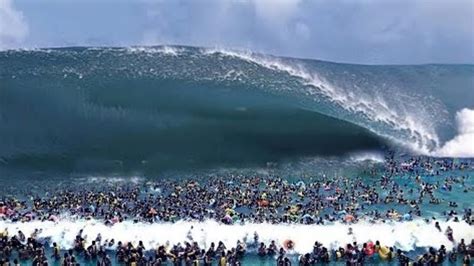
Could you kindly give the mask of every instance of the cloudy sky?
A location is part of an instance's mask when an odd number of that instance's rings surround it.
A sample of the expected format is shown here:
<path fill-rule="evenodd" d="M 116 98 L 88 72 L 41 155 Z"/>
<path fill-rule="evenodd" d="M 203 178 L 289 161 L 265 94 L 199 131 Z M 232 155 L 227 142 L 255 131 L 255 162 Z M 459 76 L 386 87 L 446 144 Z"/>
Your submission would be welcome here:
<path fill-rule="evenodd" d="M 0 49 L 69 46 L 117 46 L 175 44 L 241 49 L 288 56 L 310 58 L 342 62 L 374 64 L 453 63 L 474 63 L 474 0 L 255 0 L 45 0 L 0 0 Z"/>

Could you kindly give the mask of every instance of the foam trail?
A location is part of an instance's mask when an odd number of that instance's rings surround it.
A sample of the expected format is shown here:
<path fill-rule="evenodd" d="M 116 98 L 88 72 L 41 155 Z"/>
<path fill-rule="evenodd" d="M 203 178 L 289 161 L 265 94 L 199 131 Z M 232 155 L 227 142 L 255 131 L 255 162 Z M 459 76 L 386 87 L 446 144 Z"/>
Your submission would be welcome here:
<path fill-rule="evenodd" d="M 474 158 L 474 110 L 465 108 L 457 112 L 456 117 L 456 122 L 458 126 L 458 134 L 452 140 L 448 141 L 437 151 L 432 154 L 436 156 L 451 157 L 467 157 Z"/>
<path fill-rule="evenodd" d="M 292 239 L 295 243 L 295 252 L 300 253 L 311 252 L 314 241 L 318 241 L 327 247 L 336 248 L 341 245 L 354 241 L 363 242 L 380 240 L 383 245 L 395 246 L 404 250 L 411 250 L 417 247 L 439 246 L 443 244 L 449 249 L 453 247 L 453 243 L 449 241 L 444 234 L 434 229 L 433 223 L 429 224 L 421 220 L 416 220 L 408 222 L 384 223 L 372 224 L 364 221 L 351 226 L 353 230 L 353 235 L 347 235 L 349 225 L 337 223 L 328 225 L 279 225 L 267 224 L 223 225 L 214 221 L 196 222 L 158 223 L 151 224 L 135 223 L 127 221 L 109 227 L 98 221 L 92 220 L 86 221 L 82 220 L 74 221 L 61 220 L 57 223 L 36 221 L 23 223 L 0 222 L 0 228 L 5 228 L 12 234 L 20 230 L 29 235 L 37 228 L 42 230 L 38 237 L 48 238 L 53 242 L 57 242 L 61 248 L 71 248 L 75 237 L 79 230 L 83 228 L 83 235 L 88 245 L 100 232 L 103 240 L 108 239 L 125 242 L 130 241 L 135 244 L 142 240 L 146 248 L 155 248 L 159 245 L 172 244 L 187 241 L 197 241 L 202 248 L 207 248 L 213 242 L 223 241 L 226 246 L 234 246 L 238 240 L 252 242 L 254 233 L 257 232 L 259 236 L 259 241 L 269 244 L 272 239 L 281 244 L 285 239 Z M 463 238 L 469 240 L 474 238 L 474 232 L 468 224 L 452 222 L 439 222 L 444 230 L 448 225 L 453 228 L 455 242 Z"/>
<path fill-rule="evenodd" d="M 374 152 L 357 152 L 359 153 L 354 153 L 350 155 L 350 160 L 356 162 L 371 161 L 377 163 L 383 163 L 385 160 L 383 154 L 378 153 Z"/>
<path fill-rule="evenodd" d="M 158 53 L 166 55 L 175 56 L 179 56 L 182 51 L 182 50 L 176 47 L 167 46 L 151 47 L 135 46 L 133 47 L 128 47 L 127 46 L 126 51 L 132 53 L 144 53 L 149 54 Z"/>
<path fill-rule="evenodd" d="M 129 183 L 135 184 L 139 184 L 144 182 L 145 178 L 138 176 L 122 177 L 106 176 L 108 177 L 100 176 L 87 176 L 89 177 L 78 178 L 78 182 L 80 183 L 87 184 L 107 184 L 111 185 L 116 184 L 125 184 L 123 183 L 131 184 Z"/>

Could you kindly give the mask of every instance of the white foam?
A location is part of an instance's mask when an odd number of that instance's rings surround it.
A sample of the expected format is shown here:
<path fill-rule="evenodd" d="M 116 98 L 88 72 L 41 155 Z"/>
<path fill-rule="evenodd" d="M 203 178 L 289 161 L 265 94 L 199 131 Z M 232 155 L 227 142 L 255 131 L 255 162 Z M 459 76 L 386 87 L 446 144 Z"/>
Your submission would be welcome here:
<path fill-rule="evenodd" d="M 294 224 L 290 225 L 258 224 L 232 225 L 232 226 L 220 224 L 214 221 L 196 222 L 159 223 L 149 224 L 126 222 L 119 223 L 109 227 L 100 222 L 94 220 L 86 221 L 72 221 L 62 220 L 57 223 L 49 222 L 41 222 L 13 223 L 0 221 L 0 229 L 7 228 L 11 235 L 20 230 L 29 235 L 36 229 L 42 229 L 39 237 L 50 238 L 50 242 L 57 242 L 61 248 L 72 248 L 75 235 L 83 228 L 83 236 L 88 244 L 100 233 L 103 240 L 108 239 L 136 244 L 142 240 L 146 248 L 155 248 L 159 245 L 181 243 L 185 241 L 197 241 L 202 248 L 207 248 L 213 242 L 223 241 L 226 246 L 234 246 L 238 240 L 252 242 L 254 233 L 259 234 L 259 240 L 267 244 L 274 240 L 281 245 L 285 240 L 290 239 L 295 242 L 295 252 L 300 253 L 310 252 L 315 240 L 330 248 L 336 248 L 352 241 L 362 242 L 379 240 L 383 245 L 395 246 L 404 250 L 411 250 L 416 247 L 424 247 L 445 245 L 448 249 L 453 247 L 453 243 L 448 240 L 445 234 L 436 230 L 433 223 L 429 224 L 421 220 L 405 222 L 371 224 L 367 222 L 360 222 L 354 225 L 347 225 L 338 223 L 327 225 L 304 225 Z M 440 222 L 441 228 L 445 229 L 448 225 L 453 229 L 455 242 L 463 238 L 469 241 L 474 237 L 474 229 L 464 222 Z M 353 235 L 348 235 L 349 227 L 353 228 Z"/>
<path fill-rule="evenodd" d="M 179 56 L 183 50 L 177 47 L 168 46 L 150 47 L 135 46 L 133 47 L 127 47 L 126 50 L 131 53 L 143 53 L 152 54 L 156 53 L 173 56 Z"/>
<path fill-rule="evenodd" d="M 88 177 L 78 178 L 79 182 L 81 182 L 89 184 L 96 184 L 94 183 L 101 184 L 105 184 L 103 183 L 112 184 L 130 183 L 137 184 L 142 183 L 145 179 L 144 177 L 136 176 L 119 177 L 113 176 L 86 176 Z"/>
<path fill-rule="evenodd" d="M 370 161 L 378 163 L 383 163 L 385 160 L 383 154 L 382 154 L 375 152 L 358 152 L 356 153 L 350 154 L 350 156 L 349 156 L 351 160 L 357 162 Z"/>
<path fill-rule="evenodd" d="M 452 139 L 448 141 L 438 150 L 433 153 L 433 155 L 447 157 L 467 157 L 474 158 L 474 110 L 465 108 L 457 112 L 456 117 L 456 121 L 458 130 L 458 134 Z"/>

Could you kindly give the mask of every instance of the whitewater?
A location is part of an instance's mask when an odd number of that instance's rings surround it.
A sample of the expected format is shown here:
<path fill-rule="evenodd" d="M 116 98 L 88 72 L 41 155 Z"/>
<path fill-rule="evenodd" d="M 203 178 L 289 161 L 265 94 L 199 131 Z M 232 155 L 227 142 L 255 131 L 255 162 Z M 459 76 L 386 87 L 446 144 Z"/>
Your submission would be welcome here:
<path fill-rule="evenodd" d="M 206 250 L 212 242 L 217 244 L 220 240 L 227 246 L 233 246 L 239 241 L 252 245 L 256 233 L 260 242 L 264 242 L 267 246 L 274 239 L 278 245 L 283 245 L 284 241 L 291 240 L 296 243 L 292 252 L 299 254 L 311 252 L 315 241 L 333 249 L 355 241 L 362 243 L 379 240 L 382 245 L 392 246 L 407 251 L 435 246 L 445 245 L 448 250 L 462 239 L 474 239 L 474 231 L 471 226 L 463 222 L 446 222 L 440 221 L 440 226 L 444 229 L 450 226 L 454 233 L 454 243 L 448 240 L 445 234 L 436 230 L 433 222 L 427 223 L 421 219 L 403 222 L 370 223 L 366 221 L 362 221 L 355 224 L 344 224 L 338 223 L 322 225 L 274 224 L 248 224 L 225 225 L 210 220 L 202 222 L 193 222 L 179 221 L 175 223 L 135 223 L 131 221 L 126 221 L 109 226 L 100 221 L 94 220 L 70 220 L 65 219 L 55 222 L 51 221 L 15 222 L 0 221 L 0 227 L 13 235 L 20 229 L 27 236 L 38 230 L 37 236 L 51 245 L 54 241 L 63 249 L 73 248 L 76 235 L 82 230 L 82 235 L 88 246 L 100 233 L 102 241 L 109 240 L 120 241 L 124 243 L 130 242 L 135 245 L 142 240 L 146 249 L 154 249 L 161 245 L 169 246 L 180 243 L 195 241 Z M 352 228 L 352 234 L 348 234 L 349 228 Z M 109 248 L 114 249 L 115 245 Z"/>

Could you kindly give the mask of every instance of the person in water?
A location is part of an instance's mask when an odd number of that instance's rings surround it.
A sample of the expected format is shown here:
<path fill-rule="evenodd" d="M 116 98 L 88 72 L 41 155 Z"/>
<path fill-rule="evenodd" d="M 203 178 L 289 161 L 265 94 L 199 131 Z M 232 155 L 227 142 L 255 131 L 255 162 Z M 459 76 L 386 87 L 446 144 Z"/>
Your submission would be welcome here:
<path fill-rule="evenodd" d="M 12 221 L 52 220 L 57 222 L 62 213 L 67 213 L 78 219 L 99 219 L 109 226 L 129 219 L 138 222 L 170 222 L 180 220 L 202 221 L 206 219 L 212 219 L 230 224 L 252 222 L 319 224 L 338 221 L 354 224 L 364 217 L 371 222 L 391 220 L 399 221 L 410 220 L 422 215 L 424 198 L 428 197 L 431 204 L 444 204 L 434 193 L 443 187 L 429 182 L 422 177 L 420 169 L 429 172 L 436 167 L 457 170 L 466 167 L 464 163 L 455 164 L 441 160 L 433 162 L 422 158 L 412 158 L 400 163 L 389 157 L 385 163 L 386 172 L 380 176 L 380 180 L 371 184 L 358 177 L 349 177 L 345 176 L 330 178 L 325 176 L 306 182 L 289 182 L 277 176 L 246 175 L 212 176 L 206 182 L 198 183 L 200 179 L 174 180 L 162 180 L 144 184 L 129 184 L 93 189 L 58 189 L 42 198 L 33 197 L 31 202 L 8 198 L 1 202 L 1 211 L 5 218 Z M 472 210 L 465 210 L 463 216 L 454 209 L 442 212 L 450 219 L 461 220 L 472 223 Z M 416 177 L 413 181 L 414 188 L 401 189 L 408 186 L 395 177 L 410 174 L 417 168 Z M 445 178 L 445 187 L 451 187 L 455 184 L 462 184 L 466 187 L 466 176 Z M 410 210 L 403 214 L 393 208 L 393 203 L 410 206 Z M 385 215 L 373 209 L 379 206 L 388 209 Z M 459 204 L 452 200 L 445 206 L 456 209 Z M 233 206 L 244 207 L 247 211 L 239 213 Z M 314 217 L 309 213 L 325 213 Z M 192 206 L 182 212 L 182 206 Z M 187 240 L 192 241 L 192 229 Z M 452 193 L 448 189 L 442 193 Z M 446 168 L 446 164 L 455 166 Z M 441 230 L 439 223 L 435 226 Z M 137 200 L 143 196 L 145 200 Z M 282 208 L 284 212 L 276 212 Z M 159 188 L 159 193 L 153 188 Z M 370 204 L 372 210 L 367 209 Z"/>
<path fill-rule="evenodd" d="M 164 263 L 171 262 L 176 265 L 212 265 L 214 261 L 219 265 L 240 265 L 247 253 L 244 242 L 238 240 L 235 246 L 228 248 L 221 240 L 216 248 L 212 242 L 207 252 L 201 248 L 197 242 L 184 242 L 184 245 L 178 244 L 172 246 L 169 251 L 166 246 L 159 246 L 154 252 L 154 256 L 147 257 L 145 253 L 148 249 L 143 241 L 139 240 L 137 246 L 129 242 L 125 244 L 118 240 L 115 252 L 117 262 L 129 265 L 158 265 Z M 356 242 L 347 244 L 347 249 L 340 247 L 330 252 L 335 255 L 331 258 L 329 249 L 317 241 L 314 242 L 312 253 L 307 253 L 299 257 L 298 261 L 299 265 L 312 265 L 316 263 L 327 263 L 344 259 L 351 265 L 369 263 L 371 258 L 383 250 L 384 260 L 391 260 L 393 249 L 385 247 L 378 239 L 374 245 L 371 241 L 360 244 Z M 102 250 L 108 246 L 108 241 L 98 241 L 92 240 L 90 245 L 85 250 L 69 249 L 62 257 L 61 265 L 69 266 L 77 264 L 76 255 L 85 261 L 94 262 L 101 266 L 107 266 L 112 265 L 112 261 L 107 251 Z M 427 264 L 442 264 L 447 258 L 452 262 L 457 261 L 457 256 L 461 256 L 462 261 L 470 263 L 470 252 L 474 252 L 474 240 L 466 247 L 463 239 L 457 247 L 448 253 L 445 246 L 441 245 L 438 249 L 431 247 L 428 252 L 418 257 L 416 262 L 422 265 Z M 269 251 L 279 250 L 276 265 L 291 265 L 292 263 L 283 246 L 278 247 L 275 241 L 271 241 L 268 247 L 262 241 L 258 249 L 259 255 L 264 258 L 273 258 Z M 38 237 L 28 239 L 31 255 L 25 260 L 30 260 L 33 265 L 44 265 L 48 262 L 45 256 L 45 246 L 41 244 Z M 0 254 L 7 254 L 9 260 L 15 249 L 21 249 L 13 240 L 19 237 L 15 235 L 10 237 L 4 236 L 0 242 Z M 397 250 L 397 257 L 401 265 L 407 265 L 411 261 L 401 250 Z M 59 253 L 59 246 L 53 242 L 53 254 Z M 78 240 L 83 235 L 81 231 L 77 236 Z M 56 261 L 56 255 L 51 258 Z"/>
<path fill-rule="evenodd" d="M 461 166 L 445 160 L 429 160 L 421 157 L 407 159 L 403 162 L 388 158 L 384 165 L 384 173 L 375 173 L 373 184 L 358 176 L 338 176 L 334 177 L 320 176 L 297 182 L 290 181 L 274 174 L 263 175 L 259 173 L 219 175 L 212 176 L 204 182 L 201 177 L 178 180 L 159 180 L 143 184 L 100 184 L 93 188 L 81 187 L 54 189 L 44 196 L 30 195 L 29 200 L 19 200 L 13 197 L 4 197 L 0 203 L 2 217 L 7 223 L 25 222 L 42 222 L 61 223 L 63 215 L 72 221 L 77 219 L 94 220 L 110 226 L 128 221 L 146 223 L 213 220 L 219 222 L 223 220 L 229 224 L 262 223 L 318 224 L 339 223 L 350 226 L 350 234 L 358 222 L 374 223 L 399 222 L 422 218 L 422 214 L 430 204 L 445 210 L 439 213 L 451 222 L 473 224 L 472 210 L 458 208 L 464 205 L 457 201 L 446 202 L 437 197 L 440 191 L 446 196 L 461 187 L 471 193 L 472 189 L 468 184 L 469 176 L 459 176 L 453 172 L 453 177 L 441 177 L 440 184 L 427 178 L 426 173 L 435 169 L 449 173 L 440 168 L 459 170 Z M 244 239 L 235 246 L 229 248 L 222 242 L 203 253 L 194 242 L 197 232 L 191 226 L 186 235 L 186 242 L 169 249 L 165 248 L 158 252 L 157 259 L 163 262 L 172 261 L 177 263 L 202 261 L 206 258 L 217 261 L 220 253 L 225 252 L 225 259 L 236 263 L 251 250 L 255 249 L 263 257 L 273 257 L 281 247 L 284 261 L 286 249 L 293 249 L 297 241 L 290 240 L 283 248 L 283 243 L 273 241 L 258 247 L 258 234 L 254 234 L 254 244 Z M 115 257 L 122 263 L 138 263 L 150 259 L 145 256 L 143 241 L 134 247 L 112 240 L 103 240 L 101 236 L 90 238 L 80 230 L 73 242 L 72 252 L 67 256 L 68 263 L 76 260 L 74 254 L 92 261 L 102 260 L 107 249 L 117 249 Z M 43 242 L 41 228 L 37 228 L 28 239 L 20 230 L 13 237 L 11 228 L 0 232 L 7 240 L 2 252 L 17 254 L 20 259 L 31 260 L 35 257 L 35 263 L 40 263 L 43 258 L 35 252 L 41 246 L 36 242 Z M 325 251 L 321 245 L 310 254 L 311 260 L 324 261 L 327 253 L 335 254 L 334 258 L 345 259 L 358 263 L 365 262 L 374 252 L 367 246 L 351 243 L 351 248 Z M 444 234 L 455 243 L 460 232 L 453 233 L 452 224 L 448 228 L 437 215 L 434 227 L 442 234 L 445 227 Z M 440 248 L 433 253 L 429 252 L 423 260 L 445 260 L 447 252 Z M 474 244 L 466 245 L 462 240 L 457 249 L 459 256 L 474 253 Z M 57 252 L 53 250 L 53 256 L 57 257 Z M 152 188 L 159 188 L 159 194 Z M 24 184 L 27 191 L 29 184 Z M 380 208 L 388 210 L 382 212 Z"/>

